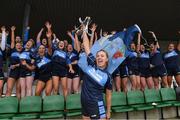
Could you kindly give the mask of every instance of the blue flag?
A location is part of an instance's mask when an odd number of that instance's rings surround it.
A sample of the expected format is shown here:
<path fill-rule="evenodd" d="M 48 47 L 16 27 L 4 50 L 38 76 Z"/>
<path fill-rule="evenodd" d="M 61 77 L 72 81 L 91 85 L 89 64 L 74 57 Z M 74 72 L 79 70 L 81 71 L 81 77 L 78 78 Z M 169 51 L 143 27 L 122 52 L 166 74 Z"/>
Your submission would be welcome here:
<path fill-rule="evenodd" d="M 135 35 L 135 33 L 140 32 L 141 32 L 140 28 L 136 25 L 135 25 L 126 29 L 125 31 L 119 32 L 114 35 L 109 35 L 105 37 L 101 37 L 98 41 L 95 42 L 91 49 L 91 53 L 95 56 L 98 51 L 102 49 L 104 50 L 108 53 L 109 61 L 107 71 L 111 74 L 113 73 L 116 68 L 120 65 L 129 54 L 128 53 L 128 48 L 132 41 Z M 84 63 L 85 64 L 87 64 L 87 59 L 85 54 L 82 54 L 80 57 L 78 64 L 81 69 L 83 70 Z"/>

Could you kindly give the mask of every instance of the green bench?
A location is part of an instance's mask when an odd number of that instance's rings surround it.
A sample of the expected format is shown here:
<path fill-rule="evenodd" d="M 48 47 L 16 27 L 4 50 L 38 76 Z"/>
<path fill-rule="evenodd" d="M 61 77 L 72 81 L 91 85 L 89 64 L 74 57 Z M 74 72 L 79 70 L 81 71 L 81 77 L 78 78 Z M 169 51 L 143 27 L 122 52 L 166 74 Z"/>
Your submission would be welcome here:
<path fill-rule="evenodd" d="M 43 100 L 43 112 L 40 116 L 41 119 L 51 119 L 49 118 L 53 119 L 64 118 L 64 97 L 60 95 L 54 95 L 50 96 L 45 96 Z"/>
<path fill-rule="evenodd" d="M 25 97 L 20 100 L 19 107 L 19 113 L 12 118 L 14 119 L 34 119 L 39 118 L 39 116 L 42 111 L 42 98 L 39 96 L 28 96 L 26 97 Z"/>

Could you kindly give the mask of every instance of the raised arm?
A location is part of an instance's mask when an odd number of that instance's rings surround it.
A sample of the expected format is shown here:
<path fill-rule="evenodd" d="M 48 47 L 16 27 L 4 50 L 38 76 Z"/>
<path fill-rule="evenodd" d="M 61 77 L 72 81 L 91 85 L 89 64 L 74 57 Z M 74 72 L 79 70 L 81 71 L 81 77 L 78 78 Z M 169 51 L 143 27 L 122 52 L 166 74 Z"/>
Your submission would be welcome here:
<path fill-rule="evenodd" d="M 101 32 L 103 32 L 101 28 L 100 31 L 100 38 L 103 37 L 103 33 Z"/>
<path fill-rule="evenodd" d="M 72 42 L 75 42 L 75 39 L 73 35 L 70 31 L 67 31 L 67 35 L 71 38 Z M 74 46 L 73 45 L 72 43 L 73 48 L 74 47 L 74 49 L 76 49 L 76 44 L 74 44 Z"/>
<path fill-rule="evenodd" d="M 47 32 L 52 34 L 52 28 L 51 30 L 52 26 L 48 20 L 45 24 L 46 28 L 47 28 Z"/>
<path fill-rule="evenodd" d="M 76 47 L 77 52 L 80 52 L 80 43 L 78 37 L 78 36 L 75 32 L 75 42 L 77 49 Z"/>
<path fill-rule="evenodd" d="M 2 35 L 1 46 L 1 50 L 4 51 L 5 50 L 6 38 L 6 28 L 4 26 L 0 29 L 2 30 Z"/>
<path fill-rule="evenodd" d="M 95 34 L 94 42 L 96 42 L 98 38 L 97 33 L 96 31 Z"/>
<path fill-rule="evenodd" d="M 45 25 L 47 29 L 46 35 L 48 39 L 48 51 L 49 55 L 52 55 L 52 39 L 51 41 L 52 37 L 52 28 L 51 30 L 52 26 L 48 21 L 45 23 Z"/>
<path fill-rule="evenodd" d="M 35 42 L 40 43 L 40 39 L 43 31 L 44 29 L 45 28 L 41 28 L 40 32 L 38 34 L 36 39 L 37 41 Z"/>
<path fill-rule="evenodd" d="M 52 33 L 50 32 L 49 34 L 47 31 L 46 35 L 48 40 L 48 54 L 51 55 L 52 55 L 52 42 L 51 37 L 52 39 Z"/>
<path fill-rule="evenodd" d="M 86 31 L 83 31 L 83 42 L 84 48 L 86 55 L 89 55 L 90 53 L 90 44 L 89 39 L 87 35 Z"/>
<path fill-rule="evenodd" d="M 11 49 L 14 49 L 15 45 L 15 33 L 14 33 L 16 28 L 17 27 L 13 26 L 11 28 Z"/>
<path fill-rule="evenodd" d="M 138 33 L 138 34 L 137 47 L 137 52 L 141 51 L 140 50 L 141 38 L 141 33 Z"/>
<path fill-rule="evenodd" d="M 94 40 L 94 34 L 97 27 L 98 26 L 94 23 L 93 25 L 92 23 L 92 26 L 90 30 L 91 30 L 92 34 L 92 36 L 90 38 L 90 49 L 92 47 Z"/>
<path fill-rule="evenodd" d="M 160 48 L 157 38 L 154 32 L 150 31 L 148 32 L 151 33 L 153 38 L 154 38 L 155 46 L 156 48 Z"/>

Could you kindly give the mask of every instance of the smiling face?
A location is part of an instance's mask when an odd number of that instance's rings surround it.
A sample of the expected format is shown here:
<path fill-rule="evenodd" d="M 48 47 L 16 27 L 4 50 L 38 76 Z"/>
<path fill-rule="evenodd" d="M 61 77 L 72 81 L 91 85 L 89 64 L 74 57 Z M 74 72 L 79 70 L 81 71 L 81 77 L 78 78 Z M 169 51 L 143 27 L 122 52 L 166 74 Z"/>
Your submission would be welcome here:
<path fill-rule="evenodd" d="M 168 46 L 168 51 L 173 51 L 174 49 L 174 44 L 170 43 Z"/>
<path fill-rule="evenodd" d="M 44 37 L 44 39 L 42 39 L 42 43 L 45 47 L 47 45 L 47 41 Z"/>
<path fill-rule="evenodd" d="M 68 44 L 67 49 L 68 52 L 72 52 L 73 50 L 73 48 L 71 44 Z"/>
<path fill-rule="evenodd" d="M 22 44 L 20 43 L 16 43 L 15 47 L 18 52 L 21 52 L 22 50 Z"/>
<path fill-rule="evenodd" d="M 41 56 L 44 56 L 45 54 L 45 46 L 44 45 L 40 45 L 38 50 L 38 54 Z"/>
<path fill-rule="evenodd" d="M 102 50 L 101 49 L 98 53 L 97 51 L 96 58 L 96 63 L 99 68 L 104 69 L 107 67 L 108 63 L 108 56 L 106 52 Z"/>
<path fill-rule="evenodd" d="M 64 42 L 62 41 L 60 41 L 58 46 L 59 48 L 59 49 L 63 50 L 64 48 Z"/>
<path fill-rule="evenodd" d="M 26 43 L 25 48 L 28 49 L 32 48 L 33 44 L 33 40 L 31 39 Z"/>
<path fill-rule="evenodd" d="M 152 52 L 155 48 L 155 47 L 153 43 L 151 44 L 150 45 L 150 49 Z"/>
<path fill-rule="evenodd" d="M 145 51 L 145 49 L 144 45 L 141 45 L 140 48 L 141 51 Z"/>
<path fill-rule="evenodd" d="M 21 40 L 20 36 L 16 36 L 15 41 L 16 43 L 21 42 Z"/>
<path fill-rule="evenodd" d="M 130 43 L 132 44 L 130 46 L 131 50 L 135 51 L 136 49 L 136 47 L 134 43 Z"/>

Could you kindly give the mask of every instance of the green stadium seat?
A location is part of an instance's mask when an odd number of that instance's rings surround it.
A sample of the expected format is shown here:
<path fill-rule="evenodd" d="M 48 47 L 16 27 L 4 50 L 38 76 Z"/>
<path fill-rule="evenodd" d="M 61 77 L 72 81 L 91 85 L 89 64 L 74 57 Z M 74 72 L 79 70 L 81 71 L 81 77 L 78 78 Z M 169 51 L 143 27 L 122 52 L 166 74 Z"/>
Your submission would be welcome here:
<path fill-rule="evenodd" d="M 160 105 L 158 106 L 157 104 L 157 107 L 161 106 L 160 107 L 162 107 L 162 118 L 164 119 L 165 117 L 165 119 L 168 118 L 173 118 L 178 116 L 177 114 L 177 110 L 176 105 L 177 107 L 179 103 L 180 102 L 176 100 L 176 94 L 174 89 L 170 88 L 161 88 L 160 90 L 162 101 Z M 161 105 L 161 104 L 164 105 L 162 106 Z M 167 106 L 164 106 L 165 105 Z"/>
<path fill-rule="evenodd" d="M 22 98 L 20 101 L 19 110 L 19 114 L 17 114 L 17 115 L 12 118 L 14 119 L 34 119 L 39 118 L 39 113 L 42 112 L 42 100 L 40 96 L 29 96 Z"/>
<path fill-rule="evenodd" d="M 132 111 L 128 112 L 128 118 L 131 119 L 145 119 L 145 110 L 150 110 L 154 108 L 152 107 L 150 107 L 145 104 L 144 96 L 143 92 L 139 90 L 134 90 L 136 91 L 128 91 L 127 93 L 127 97 L 128 105 L 132 107 L 133 109 L 134 107 L 134 111 Z"/>
<path fill-rule="evenodd" d="M 139 90 L 135 90 L 137 91 L 130 91 L 127 93 L 127 97 L 128 105 L 129 105 L 134 108 L 134 109 L 139 111 L 140 110 L 150 110 L 154 108 L 154 106 L 145 104 L 145 101 L 143 92 Z"/>
<path fill-rule="evenodd" d="M 112 95 L 112 103 L 111 101 L 112 106 L 111 104 L 112 108 L 111 107 L 112 111 L 113 112 L 125 112 L 132 111 L 135 109 L 127 105 L 127 103 L 126 94 L 123 92 L 113 92 Z"/>
<path fill-rule="evenodd" d="M 180 101 L 177 101 L 176 98 L 176 94 L 174 89 L 170 88 L 161 88 L 160 91 L 162 99 L 162 104 L 168 104 L 170 106 L 180 106 Z"/>
<path fill-rule="evenodd" d="M 5 119 L 12 118 L 17 112 L 18 114 L 18 99 L 15 97 L 13 97 L 9 96 L 11 97 L 0 98 L 0 119 Z"/>
<path fill-rule="evenodd" d="M 178 100 L 177 99 L 176 93 L 174 89 L 168 88 L 162 88 L 161 91 L 162 100 L 164 104 L 169 104 L 169 106 L 172 106 L 177 107 L 177 114 L 178 112 L 177 116 L 180 116 L 180 109 L 179 111 L 180 107 L 180 101 Z"/>
<path fill-rule="evenodd" d="M 54 119 L 63 118 L 64 116 L 64 97 L 60 95 L 53 95 L 51 96 L 45 96 L 43 100 L 43 112 L 40 116 L 41 119 L 50 119 L 48 118 Z"/>
<path fill-rule="evenodd" d="M 127 105 L 127 100 L 126 93 L 122 92 L 112 92 L 112 97 L 111 108 L 112 114 L 111 112 L 112 119 L 127 119 L 128 117 L 128 113 L 129 111 L 133 111 L 135 109 Z"/>
<path fill-rule="evenodd" d="M 146 104 L 149 104 L 161 102 L 161 98 L 159 90 L 153 89 L 146 89 L 144 92 L 145 100 Z"/>
<path fill-rule="evenodd" d="M 151 89 L 146 89 L 144 92 L 146 105 L 147 104 L 152 106 L 152 103 L 158 104 L 153 106 L 160 108 L 161 107 L 165 107 L 170 106 L 170 104 L 164 103 L 161 101 L 161 96 L 159 90 Z"/>
<path fill-rule="evenodd" d="M 81 115 L 81 107 L 80 94 L 72 94 L 67 96 L 66 105 L 66 116 L 68 117 L 77 116 Z"/>
<path fill-rule="evenodd" d="M 149 106 L 154 106 L 155 108 L 151 110 L 146 110 L 145 113 L 146 113 L 145 116 L 146 114 L 146 119 L 160 119 L 160 114 L 158 113 L 161 113 L 160 109 L 155 107 L 157 105 L 155 104 L 160 104 L 161 102 L 161 98 L 159 90 L 153 89 L 146 89 L 144 92 L 145 99 L 145 103 Z"/>

